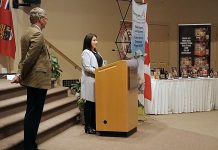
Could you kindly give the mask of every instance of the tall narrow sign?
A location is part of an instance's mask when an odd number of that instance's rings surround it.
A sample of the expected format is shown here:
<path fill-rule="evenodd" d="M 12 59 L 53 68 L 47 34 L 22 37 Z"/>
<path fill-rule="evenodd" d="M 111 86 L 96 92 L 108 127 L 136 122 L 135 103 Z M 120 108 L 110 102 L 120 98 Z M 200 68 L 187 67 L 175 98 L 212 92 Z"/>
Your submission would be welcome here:
<path fill-rule="evenodd" d="M 137 4 L 134 0 L 132 0 L 132 30 L 131 47 L 131 51 L 133 56 L 137 57 L 139 63 L 138 72 L 140 80 L 139 81 L 140 86 L 138 86 L 143 88 L 139 91 L 144 91 L 138 97 L 140 102 L 146 100 L 151 100 L 151 87 L 150 68 L 150 59 L 148 41 L 148 25 L 146 21 L 147 4 L 143 4 L 141 5 Z M 142 95 L 143 93 L 143 97 Z"/>

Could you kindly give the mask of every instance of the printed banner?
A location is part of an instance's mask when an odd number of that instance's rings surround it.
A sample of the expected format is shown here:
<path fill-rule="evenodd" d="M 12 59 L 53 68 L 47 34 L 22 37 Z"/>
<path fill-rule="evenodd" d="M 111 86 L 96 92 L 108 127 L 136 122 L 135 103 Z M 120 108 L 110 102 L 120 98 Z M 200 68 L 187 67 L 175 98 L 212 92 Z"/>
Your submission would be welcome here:
<path fill-rule="evenodd" d="M 10 8 L 10 0 L 0 0 L 0 52 L 14 59 L 15 57 L 15 53 L 16 49 L 15 44 L 14 32 L 13 25 L 12 16 Z"/>
<path fill-rule="evenodd" d="M 131 51 L 133 56 L 137 55 L 135 54 L 137 53 L 143 55 L 144 55 L 145 45 L 146 38 L 148 33 L 146 25 L 147 25 L 146 20 L 146 18 L 147 4 L 140 5 L 138 4 L 133 0 L 132 1 L 132 30 L 131 47 Z"/>
<path fill-rule="evenodd" d="M 139 87 L 143 88 L 140 90 L 139 88 L 139 91 L 144 91 L 139 93 L 142 94 L 138 96 L 140 101 L 141 102 L 145 100 L 151 100 L 152 93 L 151 92 L 151 86 L 150 67 L 150 56 L 148 42 L 148 25 L 146 20 L 147 4 L 143 4 L 141 5 L 137 4 L 134 0 L 132 0 L 132 30 L 131 47 L 132 55 L 138 59 L 139 65 L 138 71 L 139 75 L 139 82 L 140 86 Z"/>
<path fill-rule="evenodd" d="M 203 76 L 207 77 L 209 75 L 210 69 L 210 53 L 211 25 L 209 24 L 181 24 L 183 25 L 179 25 L 179 70 L 180 76 L 193 76 L 193 74 L 197 74 L 194 76 Z"/>

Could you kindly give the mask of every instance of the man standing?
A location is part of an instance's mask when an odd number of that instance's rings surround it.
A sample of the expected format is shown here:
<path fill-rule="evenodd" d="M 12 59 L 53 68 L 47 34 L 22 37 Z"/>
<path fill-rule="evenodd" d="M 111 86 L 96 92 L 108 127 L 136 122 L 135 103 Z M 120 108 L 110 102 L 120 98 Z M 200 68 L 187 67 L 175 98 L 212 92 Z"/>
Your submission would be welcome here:
<path fill-rule="evenodd" d="M 42 29 L 45 28 L 46 24 L 48 20 L 46 16 L 45 10 L 37 7 L 30 10 L 30 21 L 32 25 L 28 28 L 24 35 L 21 38 L 21 60 L 18 67 L 19 73 L 12 81 L 12 83 L 19 83 L 27 88 L 27 103 L 26 112 L 24 120 L 24 150 L 37 150 L 36 138 L 41 117 L 47 92 L 47 91 L 51 86 L 51 66 L 49 56 L 49 54 L 45 45 L 44 38 L 42 33 Z"/>

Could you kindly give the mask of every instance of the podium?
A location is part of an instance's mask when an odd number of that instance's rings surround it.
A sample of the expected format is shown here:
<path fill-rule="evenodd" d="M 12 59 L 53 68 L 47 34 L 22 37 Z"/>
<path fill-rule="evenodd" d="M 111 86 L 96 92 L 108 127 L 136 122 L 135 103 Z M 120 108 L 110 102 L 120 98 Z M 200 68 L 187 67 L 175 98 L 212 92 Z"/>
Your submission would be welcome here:
<path fill-rule="evenodd" d="M 138 79 L 137 72 L 137 64 L 136 60 L 130 61 L 121 60 L 116 62 L 112 63 L 100 68 L 96 69 L 95 76 L 95 81 L 96 115 L 96 130 L 101 134 L 111 134 L 115 136 L 128 136 L 132 134 L 137 131 L 137 125 L 138 121 L 137 110 L 138 105 L 137 94 L 137 88 L 138 84 L 137 79 Z"/>

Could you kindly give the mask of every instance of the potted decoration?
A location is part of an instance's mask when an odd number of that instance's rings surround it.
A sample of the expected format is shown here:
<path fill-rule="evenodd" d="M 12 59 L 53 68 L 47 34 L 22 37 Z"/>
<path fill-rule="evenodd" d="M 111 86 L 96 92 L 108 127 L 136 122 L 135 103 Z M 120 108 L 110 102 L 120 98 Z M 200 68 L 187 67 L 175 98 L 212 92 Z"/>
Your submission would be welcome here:
<path fill-rule="evenodd" d="M 58 58 L 56 56 L 52 55 L 50 56 L 51 66 L 52 78 L 51 79 L 52 87 L 55 87 L 57 85 L 57 81 L 61 75 L 62 70 L 60 68 L 59 61 L 58 63 Z"/>
<path fill-rule="evenodd" d="M 85 124 L 84 117 L 84 111 L 85 99 L 84 99 L 80 97 L 81 87 L 81 82 L 79 81 L 74 82 L 76 83 L 71 84 L 71 87 L 70 87 L 72 94 L 74 94 L 77 98 L 77 107 L 78 107 L 80 111 L 80 115 L 82 124 Z"/>

